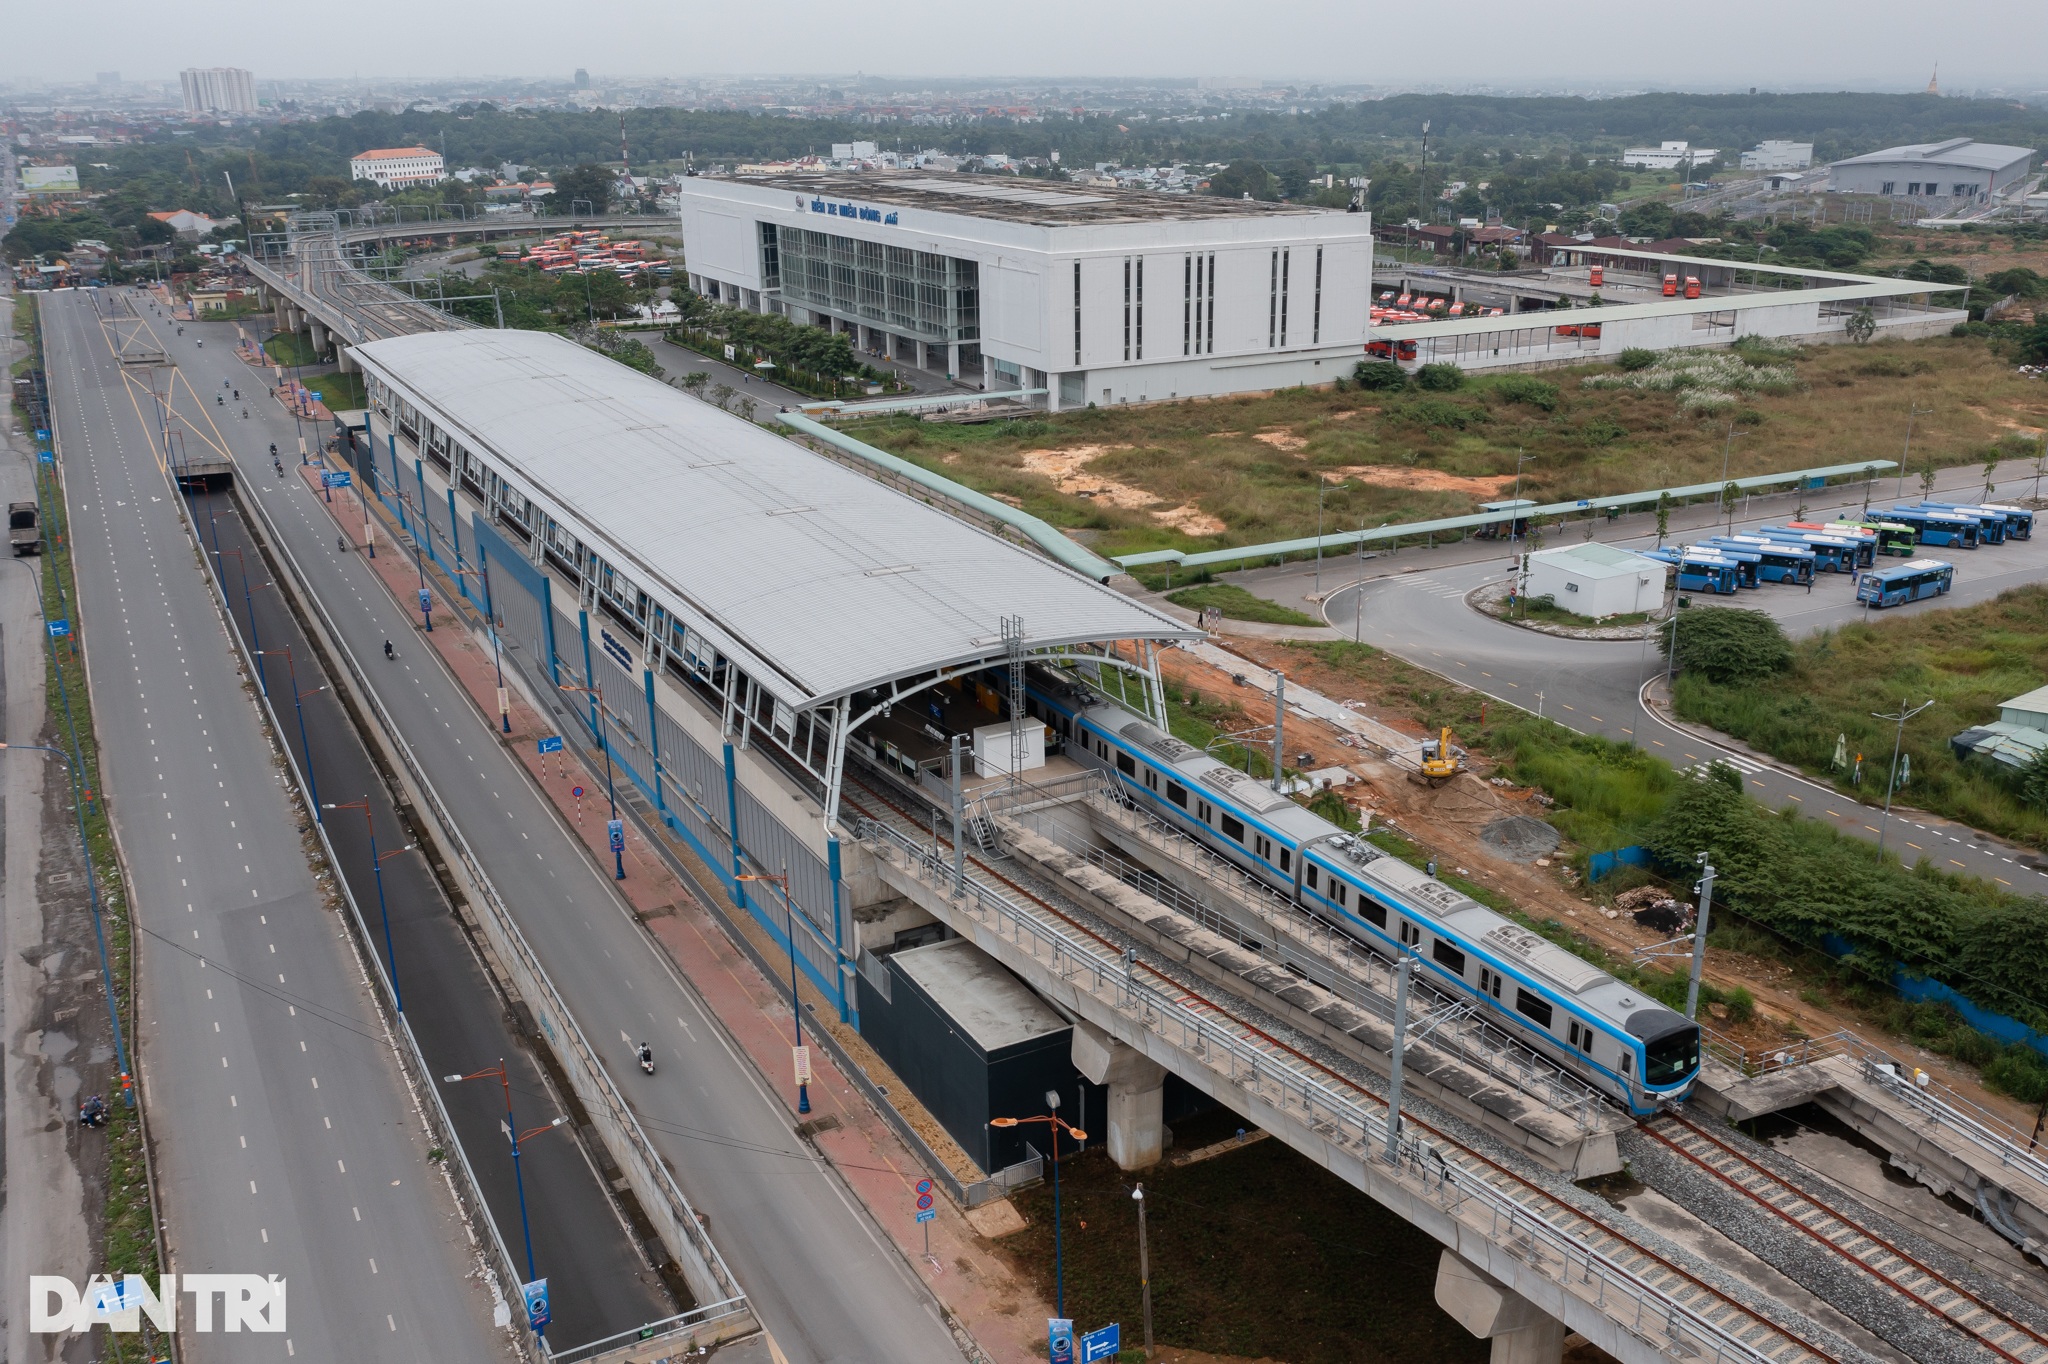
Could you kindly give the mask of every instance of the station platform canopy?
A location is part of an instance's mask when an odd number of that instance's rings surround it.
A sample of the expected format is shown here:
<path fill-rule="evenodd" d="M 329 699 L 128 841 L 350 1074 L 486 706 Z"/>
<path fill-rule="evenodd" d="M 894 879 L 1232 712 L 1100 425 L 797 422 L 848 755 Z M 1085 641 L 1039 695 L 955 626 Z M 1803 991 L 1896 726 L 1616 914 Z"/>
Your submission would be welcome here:
<path fill-rule="evenodd" d="M 1202 637 L 1199 630 L 795 443 L 566 339 L 533 331 L 472 329 L 389 338 L 354 348 L 360 362 L 678 621 L 686 622 L 777 699 L 799 713 L 921 675 L 1001 662 L 1010 652 L 1004 621 L 1021 621 L 1022 650 L 1039 657 L 1126 641 L 1161 642 Z"/>

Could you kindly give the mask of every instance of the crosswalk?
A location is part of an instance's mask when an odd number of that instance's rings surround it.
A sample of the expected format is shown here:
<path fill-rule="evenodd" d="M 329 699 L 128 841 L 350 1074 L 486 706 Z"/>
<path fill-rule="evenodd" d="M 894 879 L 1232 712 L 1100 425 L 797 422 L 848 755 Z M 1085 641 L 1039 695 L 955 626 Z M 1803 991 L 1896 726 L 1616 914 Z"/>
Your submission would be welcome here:
<path fill-rule="evenodd" d="M 1679 769 L 1682 776 L 1703 776 L 1712 765 L 1719 763 L 1732 768 L 1746 776 L 1755 776 L 1765 771 L 1764 766 L 1756 761 L 1729 752 L 1718 752 L 1709 758 L 1697 761 Z"/>
<path fill-rule="evenodd" d="M 1426 577 L 1416 577 L 1407 580 L 1404 585 L 1440 599 L 1450 601 L 1463 601 L 1471 589 L 1450 584 Z"/>

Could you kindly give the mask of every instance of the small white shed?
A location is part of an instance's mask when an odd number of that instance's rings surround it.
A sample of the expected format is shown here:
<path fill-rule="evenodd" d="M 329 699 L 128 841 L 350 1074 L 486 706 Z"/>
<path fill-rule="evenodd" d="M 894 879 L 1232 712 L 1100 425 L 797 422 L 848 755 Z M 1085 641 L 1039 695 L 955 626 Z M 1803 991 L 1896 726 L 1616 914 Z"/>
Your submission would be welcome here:
<path fill-rule="evenodd" d="M 1662 604 L 1668 566 L 1638 554 L 1593 542 L 1538 551 L 1529 554 L 1525 591 L 1530 600 L 1550 596 L 1558 607 L 1584 617 L 1596 618 L 1657 610 Z"/>

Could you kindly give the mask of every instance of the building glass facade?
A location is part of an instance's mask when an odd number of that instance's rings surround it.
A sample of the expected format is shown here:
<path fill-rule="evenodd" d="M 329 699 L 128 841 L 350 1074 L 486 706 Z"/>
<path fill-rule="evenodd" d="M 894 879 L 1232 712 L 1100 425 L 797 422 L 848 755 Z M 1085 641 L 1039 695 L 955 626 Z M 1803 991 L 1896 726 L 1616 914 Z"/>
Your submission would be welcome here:
<path fill-rule="evenodd" d="M 962 342 L 979 340 L 978 265 L 973 261 L 887 245 L 836 234 L 762 222 L 763 277 L 779 288 L 785 302 L 936 343 Z"/>

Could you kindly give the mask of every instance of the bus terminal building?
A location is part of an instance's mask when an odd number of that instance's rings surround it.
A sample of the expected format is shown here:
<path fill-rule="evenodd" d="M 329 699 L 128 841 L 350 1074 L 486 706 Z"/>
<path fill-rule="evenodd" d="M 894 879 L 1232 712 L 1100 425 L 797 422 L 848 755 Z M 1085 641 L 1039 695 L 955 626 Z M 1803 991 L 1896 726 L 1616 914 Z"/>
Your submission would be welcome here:
<path fill-rule="evenodd" d="M 857 347 L 995 389 L 1044 389 L 1051 410 L 1235 393 L 1330 382 L 1351 372 L 1365 341 L 1371 288 L 1370 215 L 1318 207 L 1045 184 L 1012 178 L 919 171 L 851 174 L 795 173 L 684 180 L 681 212 L 691 289 L 711 300 L 853 334 Z"/>

